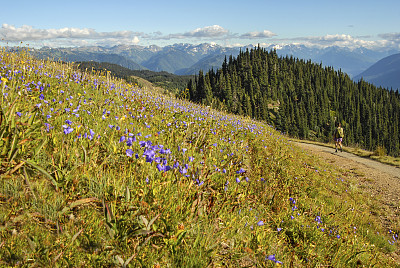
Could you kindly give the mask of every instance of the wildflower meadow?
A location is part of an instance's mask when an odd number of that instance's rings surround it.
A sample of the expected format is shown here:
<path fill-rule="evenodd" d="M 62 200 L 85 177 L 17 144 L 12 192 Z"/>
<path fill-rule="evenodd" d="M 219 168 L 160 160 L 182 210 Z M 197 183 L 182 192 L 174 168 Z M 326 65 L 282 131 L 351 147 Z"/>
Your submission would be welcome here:
<path fill-rule="evenodd" d="M 93 267 L 303 267 L 327 266 L 338 267 L 372 266 L 388 267 L 397 265 L 390 255 L 398 249 L 398 224 L 391 229 L 384 228 L 374 213 L 375 201 L 368 197 L 342 172 L 301 151 L 282 134 L 264 123 L 214 110 L 175 98 L 162 92 L 152 92 L 114 78 L 108 73 L 80 72 L 71 64 L 33 59 L 25 49 L 15 52 L 0 49 L 1 101 L 0 122 L 0 266 Z"/>

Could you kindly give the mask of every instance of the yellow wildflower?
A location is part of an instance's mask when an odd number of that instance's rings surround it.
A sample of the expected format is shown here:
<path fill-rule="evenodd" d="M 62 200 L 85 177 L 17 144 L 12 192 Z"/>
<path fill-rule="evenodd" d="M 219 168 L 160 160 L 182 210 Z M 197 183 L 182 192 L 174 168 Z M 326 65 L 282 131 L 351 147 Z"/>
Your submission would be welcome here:
<path fill-rule="evenodd" d="M 1 78 L 2 83 L 7 83 L 8 81 L 8 79 L 4 77 Z"/>

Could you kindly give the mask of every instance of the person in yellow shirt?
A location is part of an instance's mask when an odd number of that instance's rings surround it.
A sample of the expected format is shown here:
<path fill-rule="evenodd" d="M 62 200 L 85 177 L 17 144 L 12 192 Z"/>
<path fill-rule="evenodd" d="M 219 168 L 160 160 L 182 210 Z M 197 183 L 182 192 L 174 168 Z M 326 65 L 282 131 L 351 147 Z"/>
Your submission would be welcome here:
<path fill-rule="evenodd" d="M 333 137 L 335 144 L 335 152 L 338 152 L 338 147 L 340 147 L 340 151 L 342 152 L 343 150 L 342 143 L 344 136 L 344 131 L 342 127 L 341 128 L 341 123 L 338 122 L 336 125 L 336 129 L 335 129 Z"/>

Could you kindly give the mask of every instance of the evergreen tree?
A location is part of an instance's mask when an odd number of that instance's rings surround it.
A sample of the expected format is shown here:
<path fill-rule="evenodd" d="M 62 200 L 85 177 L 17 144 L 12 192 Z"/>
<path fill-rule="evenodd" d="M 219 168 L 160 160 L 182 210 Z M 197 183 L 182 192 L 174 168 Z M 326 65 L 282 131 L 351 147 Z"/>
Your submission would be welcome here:
<path fill-rule="evenodd" d="M 323 68 L 321 63 L 317 64 L 307 61 L 296 59 L 292 56 L 278 57 L 275 50 L 267 51 L 259 46 L 251 50 L 241 51 L 237 57 L 229 56 L 229 60 L 225 57 L 221 70 L 211 70 L 204 74 L 201 70 L 198 76 L 188 83 L 190 100 L 223 109 L 233 113 L 250 116 L 276 126 L 281 131 L 293 136 L 301 138 L 310 138 L 326 142 L 331 140 L 335 122 L 341 122 L 346 132 L 345 140 L 346 144 L 357 144 L 372 151 L 378 146 L 384 146 L 390 155 L 400 155 L 400 135 L 399 131 L 400 105 L 400 93 L 376 87 L 362 80 L 357 83 L 352 81 L 349 76 L 340 70 L 336 71 L 331 67 Z M 273 107 L 278 103 L 279 107 Z"/>

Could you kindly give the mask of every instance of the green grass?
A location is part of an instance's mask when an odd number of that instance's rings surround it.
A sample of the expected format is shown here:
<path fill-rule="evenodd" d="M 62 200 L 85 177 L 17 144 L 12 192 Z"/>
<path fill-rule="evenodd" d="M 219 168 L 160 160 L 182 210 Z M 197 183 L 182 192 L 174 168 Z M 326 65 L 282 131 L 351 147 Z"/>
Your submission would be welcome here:
<path fill-rule="evenodd" d="M 278 264 L 266 258 L 272 255 L 285 266 L 312 266 L 354 267 L 358 265 L 387 267 L 397 265 L 388 255 L 397 250 L 398 242 L 388 243 L 394 239 L 370 211 L 376 208 L 367 202 L 363 193 L 338 171 L 293 146 L 285 136 L 261 122 L 218 112 L 159 93 L 140 89 L 108 76 L 78 73 L 73 66 L 31 59 L 26 53 L 15 54 L 2 51 L 0 55 L 2 84 L 0 140 L 2 150 L 0 156 L 0 266 L 103 267 L 130 266 L 135 267 L 270 267 Z"/>

